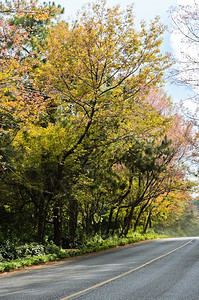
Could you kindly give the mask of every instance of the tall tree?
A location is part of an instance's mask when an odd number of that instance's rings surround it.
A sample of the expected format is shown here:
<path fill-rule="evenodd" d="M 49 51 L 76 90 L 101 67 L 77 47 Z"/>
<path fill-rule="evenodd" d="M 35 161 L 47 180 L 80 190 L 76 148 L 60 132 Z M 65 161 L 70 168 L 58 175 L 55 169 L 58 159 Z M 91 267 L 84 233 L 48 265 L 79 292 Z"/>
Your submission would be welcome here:
<path fill-rule="evenodd" d="M 36 123 L 41 121 L 41 118 L 48 117 L 48 108 L 49 106 L 48 97 L 40 90 L 31 76 L 32 71 L 37 65 L 37 61 L 42 61 L 39 51 L 38 45 L 44 44 L 49 27 L 63 11 L 61 8 L 49 3 L 42 6 L 36 1 L 9 1 L 1 2 L 0 7 L 0 132 L 1 136 L 0 145 L 0 160 L 2 177 L 4 190 L 7 184 L 13 186 L 13 189 L 18 197 L 22 202 L 17 208 L 12 210 L 20 214 L 20 207 L 25 207 L 24 203 L 29 201 L 25 195 L 23 200 L 21 196 L 27 194 L 27 181 L 23 189 L 21 182 L 20 171 L 16 171 L 16 165 L 13 159 L 13 156 L 20 158 L 19 149 L 13 148 L 13 140 L 15 139 L 17 132 L 27 127 L 27 123 Z M 0 202 L 3 211 L 9 201 L 8 210 L 9 212 L 10 202 L 6 196 L 4 201 Z M 15 187 L 18 181 L 19 190 Z M 14 200 L 12 208 L 17 203 Z M 15 199 L 14 194 L 11 199 Z"/>
<path fill-rule="evenodd" d="M 173 78 L 175 82 L 179 83 L 184 86 L 191 91 L 190 96 L 187 96 L 188 99 L 181 99 L 187 101 L 186 105 L 182 105 L 183 110 L 189 118 L 193 120 L 197 125 L 198 121 L 198 95 L 199 91 L 198 86 L 199 75 L 198 71 L 199 59 L 198 61 L 199 45 L 199 34 L 198 30 L 199 26 L 198 20 L 199 16 L 199 5 L 196 0 L 189 5 L 181 5 L 171 10 L 171 15 L 173 23 L 173 30 L 172 37 L 173 41 L 176 64 L 176 68 L 173 72 Z"/>
<path fill-rule="evenodd" d="M 15 195 L 21 195 L 9 207 L 14 212 L 26 209 L 30 217 L 34 216 L 33 230 L 39 240 L 43 240 L 48 222 L 53 227 L 55 244 L 61 245 L 62 238 L 63 220 L 67 224 L 70 241 L 74 241 L 80 213 L 84 229 L 88 231 L 90 224 L 96 223 L 94 218 L 101 218 L 103 209 L 106 215 L 115 196 L 117 204 L 126 197 L 131 189 L 131 177 L 128 169 L 122 180 L 114 168 L 119 165 L 121 158 L 125 161 L 127 168 L 130 163 L 129 152 L 137 151 L 131 162 L 136 164 L 137 169 L 133 187 L 139 186 L 138 173 L 143 176 L 142 187 L 151 166 L 154 167 L 154 160 L 158 159 L 158 151 L 165 156 L 166 146 L 161 150 L 161 141 L 170 123 L 170 118 L 162 114 L 146 99 L 153 88 L 161 86 L 164 72 L 170 65 L 169 56 L 163 56 L 160 51 L 164 27 L 157 18 L 148 25 L 142 21 L 140 30 L 135 30 L 133 8 L 129 7 L 122 12 L 118 6 L 110 9 L 106 7 L 105 1 L 88 4 L 79 14 L 75 21 L 70 24 L 64 22 L 50 23 L 46 17 L 44 8 L 35 7 L 33 2 L 21 1 L 22 8 L 8 8 L 8 13 L 18 13 L 10 21 L 4 20 L 2 29 L 8 28 L 12 38 L 9 52 L 6 37 L 3 35 L 2 59 L 2 80 L 3 90 L 1 98 L 7 108 L 11 105 L 11 113 L 21 125 L 12 146 L 19 156 L 12 157 L 12 163 L 19 175 Z M 24 4 L 30 13 L 30 7 L 33 13 L 24 15 Z M 14 31 L 19 32 L 20 39 L 15 39 Z M 130 216 L 124 230 L 129 227 Z M 150 158 L 150 147 L 154 155 Z M 5 85 L 10 82 L 7 92 Z M 139 141 L 136 147 L 135 141 Z M 54 8 L 53 4 L 49 9 Z"/>
<path fill-rule="evenodd" d="M 148 27 L 143 22 L 139 33 L 135 28 L 132 6 L 125 11 L 121 11 L 118 7 L 108 9 L 105 1 L 87 5 L 71 25 L 62 22 L 52 29 L 48 37 L 48 42 L 42 53 L 47 62 L 35 71 L 39 86 L 61 110 L 63 123 L 67 124 L 70 143 L 66 145 L 60 164 L 63 165 L 67 158 L 80 150 L 85 139 L 89 136 L 89 143 L 95 147 L 96 133 L 99 145 L 104 141 L 104 135 L 98 135 L 96 129 L 105 132 L 107 143 L 136 134 L 140 135 L 151 131 L 154 126 L 153 117 L 154 113 L 145 105 L 144 98 L 153 85 L 158 85 L 161 81 L 164 71 L 170 64 L 167 56 L 163 56 L 160 51 L 160 46 L 162 41 L 161 36 L 165 28 L 156 18 Z M 64 178 L 61 174 L 63 167 L 60 167 L 60 178 Z M 70 203 L 73 207 L 74 200 Z"/>
<path fill-rule="evenodd" d="M 190 5 L 181 5 L 177 8 L 173 8 L 171 12 L 172 20 L 173 20 L 174 30 L 173 34 L 177 41 L 180 46 L 179 50 L 176 49 L 177 53 L 177 62 L 179 65 L 179 74 L 178 79 L 188 85 L 192 87 L 197 89 L 198 85 L 198 60 L 197 56 L 199 49 L 198 19 L 199 13 L 199 6 L 197 2 L 195 2 Z"/>
<path fill-rule="evenodd" d="M 44 6 L 40 6 L 38 1 L 28 1 L 23 0 L 19 1 L 11 1 L 1 2 L 0 9 L 0 39 L 1 43 L 0 48 L 0 84 L 1 88 L 0 92 L 1 100 L 1 111 L 5 110 L 20 121 L 30 117 L 38 119 L 44 109 L 46 97 L 38 87 L 31 77 L 31 73 L 34 68 L 36 68 L 38 61 L 42 60 L 39 54 L 38 44 L 44 44 L 49 27 L 62 11 L 61 7 L 57 7 L 53 4 L 45 4 Z"/>

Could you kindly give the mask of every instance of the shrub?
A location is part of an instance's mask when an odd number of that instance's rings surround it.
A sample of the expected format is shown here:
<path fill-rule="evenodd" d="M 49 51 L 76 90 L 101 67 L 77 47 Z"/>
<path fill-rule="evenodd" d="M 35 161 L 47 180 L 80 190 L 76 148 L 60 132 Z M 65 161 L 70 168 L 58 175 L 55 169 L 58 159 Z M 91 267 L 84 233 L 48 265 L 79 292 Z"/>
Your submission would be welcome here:
<path fill-rule="evenodd" d="M 4 241 L 1 241 L 0 250 L 0 257 L 3 261 L 5 259 L 12 260 L 17 258 L 16 243 L 15 241 L 12 241 L 8 239 L 9 240 Z"/>
<path fill-rule="evenodd" d="M 51 242 L 45 245 L 34 243 L 27 244 L 15 246 L 17 244 L 9 240 L 1 244 L 0 249 L 0 272 L 8 271 L 26 266 L 30 266 L 38 264 L 62 259 L 88 253 L 124 245 L 148 239 L 153 239 L 159 237 L 152 232 L 144 235 L 138 232 L 134 233 L 130 233 L 128 237 L 123 237 L 113 236 L 106 238 L 99 235 L 86 240 L 80 249 L 70 250 L 66 251 L 55 245 Z"/>
<path fill-rule="evenodd" d="M 50 242 L 44 245 L 44 250 L 46 254 L 54 254 L 52 253 L 56 254 L 54 253 L 58 254 L 60 250 L 60 247 L 56 246 L 51 240 Z"/>
<path fill-rule="evenodd" d="M 25 244 L 17 247 L 16 246 L 17 257 L 20 258 L 26 257 L 29 256 L 37 256 L 45 254 L 45 250 L 43 245 L 35 243 L 26 244 L 28 243 Z"/>

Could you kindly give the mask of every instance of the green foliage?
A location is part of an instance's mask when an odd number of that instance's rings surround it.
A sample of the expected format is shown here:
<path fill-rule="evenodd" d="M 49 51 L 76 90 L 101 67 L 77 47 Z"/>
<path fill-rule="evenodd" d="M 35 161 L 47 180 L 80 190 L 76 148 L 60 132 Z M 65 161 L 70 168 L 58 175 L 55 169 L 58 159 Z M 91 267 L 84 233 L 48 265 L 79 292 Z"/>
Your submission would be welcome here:
<path fill-rule="evenodd" d="M 19 243 L 14 241 L 8 240 L 4 241 L 6 242 L 1 242 L 0 249 L 1 260 L 12 260 L 18 258 L 23 258 L 29 256 L 39 256 L 43 254 L 45 254 L 45 249 L 43 245 L 40 245 L 36 243 L 26 243 L 22 245 L 18 245 Z M 48 253 L 53 253 L 49 251 L 52 248 L 49 248 Z M 48 248 L 48 244 L 46 247 Z M 51 246 L 50 244 L 49 247 Z"/>
<path fill-rule="evenodd" d="M 10 245 L 9 248 L 7 245 L 7 253 L 4 258 L 0 261 L 0 272 L 6 272 L 17 269 L 45 263 L 55 261 L 88 253 L 90 253 L 115 247 L 121 246 L 149 239 L 154 239 L 160 237 L 153 233 L 143 235 L 139 233 L 133 233 L 127 237 L 123 238 L 119 238 L 118 236 L 114 236 L 107 238 L 102 238 L 101 236 L 97 235 L 94 237 L 87 240 L 86 244 L 82 245 L 80 249 L 66 250 L 60 248 L 55 245 L 51 242 L 44 246 L 34 243 L 17 246 L 13 244 L 11 248 L 11 243 L 12 242 L 5 243 Z"/>
<path fill-rule="evenodd" d="M 6 14 L 6 18 L 2 18 L 0 34 L 1 43 L 0 50 L 0 83 L 2 87 L 0 91 L 0 199 L 0 236 L 7 240 L 1 247 L 1 259 L 11 259 L 29 257 L 30 261 L 35 256 L 35 263 L 44 255 L 56 254 L 58 259 L 77 253 L 62 251 L 61 244 L 66 248 L 78 247 L 82 244 L 87 245 L 85 249 L 96 250 L 123 244 L 129 241 L 128 233 L 138 225 L 142 225 L 143 231 L 156 222 L 168 221 L 167 216 L 174 206 L 173 202 L 183 202 L 187 193 L 185 186 L 186 179 L 179 162 L 184 157 L 192 142 L 191 126 L 172 113 L 170 100 L 160 89 L 164 72 L 171 64 L 169 56 L 161 53 L 160 49 L 165 28 L 157 17 L 148 24 L 142 22 L 139 30 L 135 27 L 133 6 L 121 11 L 119 6 L 108 9 L 105 1 L 97 1 L 88 5 L 71 24 L 59 20 L 62 8 L 52 3 L 40 5 L 36 2 L 23 0 L 1 3 L 1 14 Z M 25 245 L 16 245 L 11 242 L 15 237 L 23 241 Z M 183 209 L 174 211 L 179 219 L 186 205 L 177 205 Z M 173 191 L 172 200 L 165 205 L 165 193 L 169 197 Z M 46 235 L 57 244 L 45 244 Z M 132 241 L 143 238 L 134 234 Z M 100 236 L 113 235 L 113 238 L 105 239 Z M 94 236 L 94 240 L 86 241 L 87 236 Z M 123 237 L 115 239 L 115 233 L 119 234 Z M 180 189 L 182 197 L 176 198 Z"/>
<path fill-rule="evenodd" d="M 50 241 L 50 242 L 43 245 L 45 254 L 56 254 L 60 252 L 60 247 L 56 246 L 53 242 L 54 241 Z"/>
<path fill-rule="evenodd" d="M 85 247 L 92 250 L 93 251 L 97 251 L 114 247 L 121 246 L 133 243 L 150 239 L 156 239 L 154 238 L 160 237 L 160 235 L 158 236 L 158 235 L 154 233 L 150 233 L 144 234 L 137 232 L 133 232 L 126 237 L 118 237 L 117 235 L 103 238 L 99 235 L 97 235 L 92 238 L 88 239 L 85 245 Z"/>
<path fill-rule="evenodd" d="M 17 256 L 20 258 L 28 256 L 39 256 L 45 253 L 45 250 L 43 245 L 40 245 L 36 243 L 32 243 L 30 244 L 25 244 L 21 246 L 17 247 L 16 248 L 17 252 Z"/>
<path fill-rule="evenodd" d="M 9 240 L 3 241 L 5 242 L 1 241 L 0 248 L 0 256 L 1 260 L 7 259 L 10 260 L 16 259 L 18 254 L 17 251 L 16 246 L 16 242 L 14 242 L 8 239 Z"/>
<path fill-rule="evenodd" d="M 21 244 L 19 241 L 15 241 L 7 240 L 5 241 L 1 241 L 0 248 L 0 261 L 7 260 L 12 260 L 25 258 L 29 257 L 33 257 L 54 254 L 52 255 L 60 254 L 62 250 L 51 241 L 43 245 L 35 242 Z"/>

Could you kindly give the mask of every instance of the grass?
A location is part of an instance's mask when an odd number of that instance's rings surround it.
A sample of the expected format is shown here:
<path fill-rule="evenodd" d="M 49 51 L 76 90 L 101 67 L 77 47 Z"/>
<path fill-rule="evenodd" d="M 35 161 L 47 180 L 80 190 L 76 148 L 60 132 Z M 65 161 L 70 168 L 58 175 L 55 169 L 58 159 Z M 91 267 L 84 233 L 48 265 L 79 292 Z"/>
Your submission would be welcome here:
<path fill-rule="evenodd" d="M 29 255 L 26 257 L 19 258 L 12 260 L 2 260 L 0 263 L 0 272 L 6 272 L 17 269 L 45 263 L 54 261 L 58 261 L 63 259 L 89 253 L 96 252 L 98 251 L 125 245 L 141 241 L 160 238 L 166 236 L 162 236 L 152 233 L 143 234 L 136 232 L 126 237 L 121 237 L 115 236 L 104 239 L 99 235 L 96 236 L 86 241 L 86 243 L 79 249 L 69 250 L 65 250 L 60 248 L 57 252 L 57 246 L 55 253 L 38 255 L 33 256 Z"/>

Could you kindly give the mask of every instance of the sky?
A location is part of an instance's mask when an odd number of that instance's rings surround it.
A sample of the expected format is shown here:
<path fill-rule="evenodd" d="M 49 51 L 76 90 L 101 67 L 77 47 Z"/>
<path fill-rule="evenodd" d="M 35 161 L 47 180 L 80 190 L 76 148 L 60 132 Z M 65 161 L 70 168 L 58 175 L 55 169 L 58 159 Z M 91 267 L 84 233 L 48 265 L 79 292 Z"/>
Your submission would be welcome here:
<path fill-rule="evenodd" d="M 125 9 L 128 5 L 134 4 L 134 9 L 137 22 L 140 22 L 140 20 L 144 20 L 149 21 L 158 15 L 159 16 L 161 17 L 161 21 L 165 24 L 170 25 L 169 10 L 170 6 L 176 6 L 178 5 L 177 0 L 106 0 L 107 4 L 107 6 L 111 7 L 119 4 L 121 7 Z M 75 16 L 75 14 L 82 6 L 88 2 L 91 2 L 88 0 L 57 0 L 56 3 L 58 3 L 65 7 L 65 12 L 66 16 Z M 169 42 L 169 35 L 166 35 L 165 38 L 168 39 L 167 44 L 166 50 L 171 50 Z M 192 0 L 188 0 L 186 1 L 190 1 Z M 182 3 L 183 0 L 181 0 Z"/>
<path fill-rule="evenodd" d="M 162 15 L 165 19 L 166 17 L 166 12 L 170 6 L 175 5 L 176 7 L 177 3 L 177 0 L 163 0 L 165 1 L 158 0 L 107 0 L 107 5 L 111 7 L 112 6 L 114 6 L 118 4 L 123 8 L 125 8 L 133 3 L 135 4 L 135 12 L 138 17 L 138 18 L 145 19 L 150 19 L 157 15 Z M 61 5 L 65 7 L 66 14 L 68 15 L 73 14 L 79 9 L 86 3 L 89 1 L 87 0 L 57 0 L 56 3 L 60 3 Z M 182 3 L 183 0 L 181 0 Z"/>
<path fill-rule="evenodd" d="M 162 48 L 163 52 L 167 51 L 171 52 L 174 56 L 178 55 L 178 51 L 181 46 L 176 39 L 171 39 L 172 23 L 169 11 L 172 6 L 176 7 L 179 5 L 191 5 L 195 1 L 199 3 L 199 0 L 106 0 L 107 6 L 111 7 L 120 4 L 121 8 L 125 8 L 129 5 L 134 4 L 134 9 L 136 20 L 138 23 L 142 20 L 148 21 L 148 22 L 156 16 L 160 16 L 160 21 L 167 25 L 168 25 L 168 29 L 164 36 L 164 40 Z M 61 4 L 65 9 L 65 15 L 69 17 L 74 16 L 77 11 L 85 4 L 91 1 L 87 0 L 55 0 L 56 4 Z M 184 87 L 177 85 L 172 85 L 168 82 L 165 87 L 165 89 L 169 96 L 171 96 L 173 103 L 179 103 L 184 98 L 189 98 L 189 93 Z"/>

